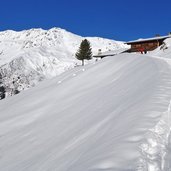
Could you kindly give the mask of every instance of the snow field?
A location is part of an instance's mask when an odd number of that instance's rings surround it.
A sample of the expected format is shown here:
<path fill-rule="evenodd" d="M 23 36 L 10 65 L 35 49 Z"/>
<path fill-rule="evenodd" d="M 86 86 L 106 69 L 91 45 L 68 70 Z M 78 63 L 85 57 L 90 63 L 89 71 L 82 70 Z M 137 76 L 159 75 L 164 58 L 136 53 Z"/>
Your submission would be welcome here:
<path fill-rule="evenodd" d="M 62 74 L 51 80 L 42 82 L 34 88 L 23 92 L 16 96 L 8 98 L 0 102 L 0 107 L 1 111 L 0 118 L 0 168 L 4 171 L 14 171 L 23 170 L 30 171 L 34 170 L 39 171 L 55 170 L 64 171 L 97 171 L 101 170 L 108 171 L 114 170 L 121 171 L 130 171 L 138 169 L 145 169 L 146 165 L 150 171 L 156 169 L 165 168 L 167 157 L 164 152 L 167 152 L 168 136 L 169 129 L 168 124 L 165 124 L 168 112 L 168 107 L 171 97 L 171 86 L 170 65 L 164 60 L 141 55 L 124 54 L 113 57 L 100 60 L 95 65 L 91 64 L 83 67 L 77 67 Z"/>

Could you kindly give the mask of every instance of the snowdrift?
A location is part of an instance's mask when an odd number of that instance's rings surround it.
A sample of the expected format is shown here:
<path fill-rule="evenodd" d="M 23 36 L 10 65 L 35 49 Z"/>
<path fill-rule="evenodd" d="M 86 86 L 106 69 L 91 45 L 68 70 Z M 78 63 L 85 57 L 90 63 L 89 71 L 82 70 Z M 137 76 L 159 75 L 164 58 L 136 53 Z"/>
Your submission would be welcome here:
<path fill-rule="evenodd" d="M 123 54 L 101 60 L 95 64 L 90 64 L 84 67 L 80 67 L 70 70 L 51 80 L 42 82 L 36 87 L 23 92 L 18 95 L 8 98 L 0 102 L 0 168 L 4 171 L 17 171 L 21 170 L 34 171 L 45 171 L 49 170 L 62 171 L 97 171 L 101 170 L 108 171 L 114 170 L 121 171 L 131 171 L 135 170 L 140 171 L 147 169 L 154 171 L 162 170 L 166 165 L 165 159 L 167 151 L 168 136 L 170 129 L 170 110 L 169 105 L 171 98 L 171 68 L 165 60 L 139 55 Z"/>

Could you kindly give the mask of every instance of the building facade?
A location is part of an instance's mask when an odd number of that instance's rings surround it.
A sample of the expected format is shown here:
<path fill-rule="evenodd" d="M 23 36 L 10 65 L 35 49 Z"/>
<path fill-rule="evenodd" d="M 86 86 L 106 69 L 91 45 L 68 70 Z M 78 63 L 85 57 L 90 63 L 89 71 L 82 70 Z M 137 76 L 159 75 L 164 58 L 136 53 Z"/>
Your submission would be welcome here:
<path fill-rule="evenodd" d="M 142 52 L 140 53 L 144 52 L 151 51 L 155 49 L 161 45 L 163 44 L 164 40 L 170 37 L 171 37 L 170 34 L 169 36 L 165 36 L 157 37 L 146 39 L 141 39 L 133 41 L 126 42 L 127 45 L 131 45 L 131 48 L 126 52 Z"/>

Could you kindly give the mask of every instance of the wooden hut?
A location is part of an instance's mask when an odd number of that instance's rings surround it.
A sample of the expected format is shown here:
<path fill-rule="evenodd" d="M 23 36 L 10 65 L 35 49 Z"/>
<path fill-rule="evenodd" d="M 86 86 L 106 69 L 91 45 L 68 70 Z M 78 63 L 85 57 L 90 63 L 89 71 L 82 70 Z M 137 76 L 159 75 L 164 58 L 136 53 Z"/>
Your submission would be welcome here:
<path fill-rule="evenodd" d="M 102 58 L 100 59 L 111 56 L 116 56 L 114 55 L 120 54 L 125 52 L 130 48 L 121 48 L 119 49 L 113 50 L 105 52 L 101 52 L 101 50 L 99 51 L 97 55 L 93 55 L 94 58 Z"/>
<path fill-rule="evenodd" d="M 171 35 L 167 35 L 169 36 L 161 36 L 145 39 L 141 39 L 133 41 L 126 42 L 125 44 L 130 45 L 131 45 L 131 48 L 126 52 L 141 52 L 141 53 L 154 50 L 155 49 L 161 45 L 162 45 L 164 40 L 170 37 L 171 37 Z"/>

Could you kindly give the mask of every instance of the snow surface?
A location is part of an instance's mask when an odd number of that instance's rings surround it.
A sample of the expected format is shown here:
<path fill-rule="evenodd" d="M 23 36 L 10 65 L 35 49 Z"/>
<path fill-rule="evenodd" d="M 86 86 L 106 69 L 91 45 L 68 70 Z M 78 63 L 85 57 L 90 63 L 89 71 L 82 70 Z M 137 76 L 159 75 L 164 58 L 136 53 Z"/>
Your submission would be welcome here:
<path fill-rule="evenodd" d="M 169 38 L 165 40 L 163 45 L 162 45 L 150 53 L 150 55 L 153 55 L 166 58 L 171 58 L 171 38 Z"/>
<path fill-rule="evenodd" d="M 170 59 L 159 58 L 151 57 L 146 55 L 128 54 L 122 54 L 110 58 L 105 58 L 93 64 L 75 68 L 64 73 L 51 80 L 42 82 L 36 87 L 23 92 L 18 95 L 0 101 L 0 168 L 4 171 L 71 171 L 133 171 L 166 171 L 170 157 L 168 152 L 168 148 L 171 120 L 170 108 L 171 92 L 171 72 Z"/>
<path fill-rule="evenodd" d="M 58 28 L 53 28 L 49 30 L 37 29 L 26 30 L 18 32 L 13 31 L 9 30 L 8 31 L 0 32 L 0 71 L 3 77 L 3 81 L 5 85 L 8 95 L 13 94 L 12 90 L 16 89 L 20 91 L 34 86 L 39 82 L 45 79 L 53 78 L 54 77 L 69 69 L 73 68 L 75 65 L 81 63 L 80 61 L 76 60 L 75 55 L 81 42 L 85 38 L 74 34 L 62 29 Z M 97 53 L 99 48 L 103 51 L 115 50 L 121 48 L 126 47 L 123 42 L 106 39 L 95 37 L 87 37 L 91 44 L 93 53 Z"/>
<path fill-rule="evenodd" d="M 129 49 L 130 47 L 129 46 L 126 48 L 122 48 L 115 50 L 103 52 L 99 54 L 99 53 L 94 56 L 94 57 L 98 57 L 111 56 L 117 55 L 122 53 Z"/>
<path fill-rule="evenodd" d="M 167 35 L 169 36 L 159 36 L 151 38 L 142 39 L 142 38 L 137 40 L 131 41 L 126 42 L 129 44 L 130 42 L 130 44 L 133 43 L 141 42 L 154 40 L 158 40 L 167 38 L 171 37 L 171 35 Z"/>

